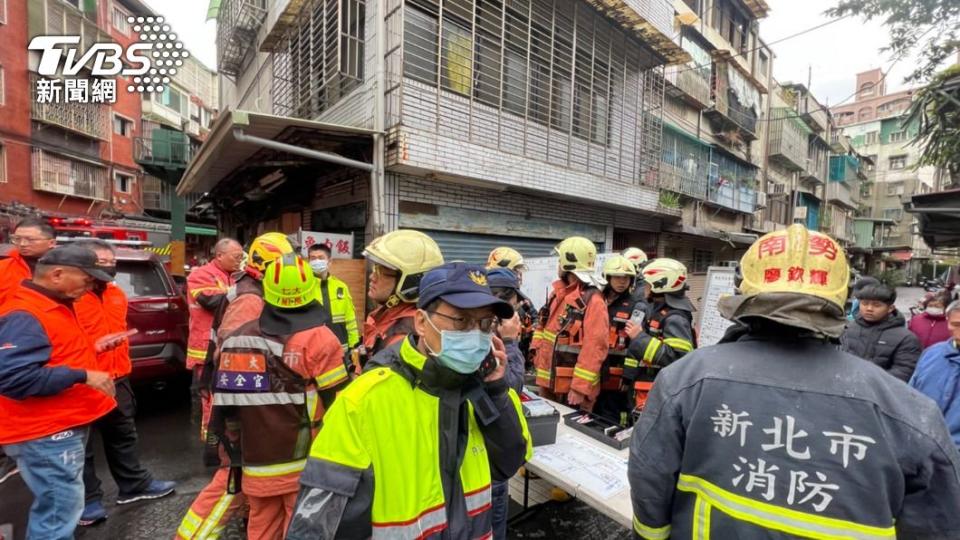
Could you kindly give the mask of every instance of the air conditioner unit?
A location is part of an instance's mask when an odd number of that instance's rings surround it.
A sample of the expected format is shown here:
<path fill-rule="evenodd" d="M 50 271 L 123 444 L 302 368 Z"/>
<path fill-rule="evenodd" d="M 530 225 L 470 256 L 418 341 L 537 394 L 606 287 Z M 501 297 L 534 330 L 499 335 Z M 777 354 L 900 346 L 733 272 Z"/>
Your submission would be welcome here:
<path fill-rule="evenodd" d="M 794 220 L 798 219 L 803 220 L 807 219 L 808 212 L 808 208 L 805 206 L 797 206 L 794 210 Z"/>
<path fill-rule="evenodd" d="M 767 193 L 761 192 L 757 192 L 756 207 L 757 209 L 766 208 L 767 206 Z"/>

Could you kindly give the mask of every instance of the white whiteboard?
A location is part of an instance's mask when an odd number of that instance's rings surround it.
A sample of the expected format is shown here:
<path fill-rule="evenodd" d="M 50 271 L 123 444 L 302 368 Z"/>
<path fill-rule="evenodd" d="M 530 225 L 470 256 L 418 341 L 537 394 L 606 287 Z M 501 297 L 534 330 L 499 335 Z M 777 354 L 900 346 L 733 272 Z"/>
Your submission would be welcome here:
<path fill-rule="evenodd" d="M 722 317 L 718 309 L 718 303 L 721 298 L 735 294 L 735 269 L 730 267 L 709 267 L 699 313 L 698 332 L 698 346 L 703 347 L 716 344 L 723 336 L 726 331 L 733 323 Z"/>
<path fill-rule="evenodd" d="M 525 258 L 524 263 L 527 269 L 523 274 L 523 282 L 521 286 L 521 292 L 532 301 L 533 305 L 538 309 L 544 305 L 551 290 L 552 284 L 557 278 L 558 257 L 538 257 L 534 258 Z M 604 262 L 615 253 L 603 253 L 598 255 L 595 267 L 599 273 Z"/>

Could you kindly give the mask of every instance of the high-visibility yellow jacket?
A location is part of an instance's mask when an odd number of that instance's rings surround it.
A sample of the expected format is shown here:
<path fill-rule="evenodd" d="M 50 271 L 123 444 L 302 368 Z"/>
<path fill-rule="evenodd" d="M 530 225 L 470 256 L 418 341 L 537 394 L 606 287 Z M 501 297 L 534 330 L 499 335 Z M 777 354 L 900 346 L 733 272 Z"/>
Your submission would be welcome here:
<path fill-rule="evenodd" d="M 491 538 L 491 481 L 510 478 L 531 453 L 530 439 L 517 396 L 502 380 L 486 384 L 471 376 L 461 376 L 441 367 L 418 351 L 410 336 L 378 356 L 377 367 L 364 373 L 340 393 L 324 419 L 324 424 L 314 442 L 301 481 L 301 491 L 287 539 L 348 537 L 365 538 Z"/>
<path fill-rule="evenodd" d="M 327 308 L 333 322 L 334 332 L 344 345 L 350 348 L 356 347 L 360 340 L 360 336 L 353 301 L 348 286 L 342 281 L 331 274 L 325 279 L 321 280 L 317 292 L 317 300 Z"/>

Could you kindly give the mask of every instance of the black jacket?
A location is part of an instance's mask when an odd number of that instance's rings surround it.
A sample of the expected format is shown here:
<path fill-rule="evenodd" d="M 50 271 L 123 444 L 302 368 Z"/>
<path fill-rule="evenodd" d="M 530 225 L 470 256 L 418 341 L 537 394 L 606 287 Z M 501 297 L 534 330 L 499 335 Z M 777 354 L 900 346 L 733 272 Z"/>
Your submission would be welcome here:
<path fill-rule="evenodd" d="M 960 539 L 960 459 L 935 402 L 830 344 L 785 327 L 758 333 L 739 327 L 727 337 L 736 341 L 696 350 L 661 371 L 633 433 L 628 469 L 633 502 L 635 536 L 649 538 L 696 538 L 698 528 L 709 527 L 703 537 L 749 540 L 804 537 L 887 538 Z"/>
<path fill-rule="evenodd" d="M 894 376 L 906 382 L 912 375 L 922 351 L 922 346 L 918 338 L 906 328 L 904 316 L 895 310 L 886 320 L 873 324 L 866 322 L 859 313 L 853 321 L 849 323 L 841 338 L 841 350 L 872 362 Z"/>

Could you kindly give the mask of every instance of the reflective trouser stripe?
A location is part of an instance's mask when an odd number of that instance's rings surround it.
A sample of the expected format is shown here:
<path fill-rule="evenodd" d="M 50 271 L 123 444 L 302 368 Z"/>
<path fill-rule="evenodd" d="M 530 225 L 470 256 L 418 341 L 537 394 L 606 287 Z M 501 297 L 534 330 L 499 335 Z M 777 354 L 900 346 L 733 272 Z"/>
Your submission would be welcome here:
<path fill-rule="evenodd" d="M 637 359 L 630 357 L 626 357 L 624 361 L 624 367 L 630 368 L 634 368 L 639 367 L 639 363 Z"/>
<path fill-rule="evenodd" d="M 694 494 L 700 499 L 704 499 L 706 504 L 738 520 L 749 522 L 760 527 L 808 538 L 836 537 L 863 540 L 883 540 L 896 538 L 896 527 L 878 527 L 801 512 L 758 501 L 729 492 L 703 479 L 694 476 L 681 474 L 677 486 L 678 490 Z"/>
<path fill-rule="evenodd" d="M 325 388 L 347 378 L 347 372 L 344 365 L 339 365 L 339 366 L 316 377 L 315 379 L 319 388 Z"/>
<path fill-rule="evenodd" d="M 673 338 L 667 338 L 663 340 L 663 343 L 672 348 L 679 351 L 685 352 L 689 352 L 693 350 L 693 343 L 685 339 L 681 338 L 671 337 Z"/>
<path fill-rule="evenodd" d="M 240 393 L 233 393 L 215 392 L 213 398 L 213 405 L 245 406 L 280 405 L 295 404 L 299 405 L 305 403 L 305 398 L 303 394 L 294 394 L 282 392 Z"/>
<path fill-rule="evenodd" d="M 401 540 L 425 538 L 442 531 L 447 527 L 446 513 L 444 503 L 425 511 L 415 518 L 400 522 L 372 522 L 372 538 L 377 539 Z"/>
<path fill-rule="evenodd" d="M 651 339 L 646 348 L 644 352 L 643 359 L 647 364 L 652 364 L 657 352 L 663 343 L 657 339 Z"/>
<path fill-rule="evenodd" d="M 600 378 L 600 374 L 578 367 L 574 367 L 574 375 L 586 381 L 592 385 L 598 384 Z"/>
<path fill-rule="evenodd" d="M 640 536 L 648 540 L 665 540 L 669 538 L 671 533 L 671 525 L 666 525 L 662 527 L 656 528 L 643 524 L 635 515 L 633 518 L 633 527 L 635 532 Z"/>
<path fill-rule="evenodd" d="M 178 535 L 187 539 L 204 540 L 217 538 L 219 534 L 224 528 L 224 524 L 220 523 L 233 500 L 234 496 L 225 492 L 220 497 L 210 513 L 205 519 L 198 523 L 199 517 L 198 515 L 189 510 L 178 530 Z"/>
<path fill-rule="evenodd" d="M 703 498 L 698 497 L 695 506 L 692 535 L 693 540 L 710 540 L 710 516 L 712 508 L 708 502 Z"/>
<path fill-rule="evenodd" d="M 483 512 L 491 509 L 492 501 L 491 487 L 489 484 L 482 488 L 465 494 L 466 509 L 468 516 L 473 517 Z"/>
<path fill-rule="evenodd" d="M 187 348 L 187 356 L 192 358 L 205 359 L 206 355 L 206 350 L 197 349 L 191 348 Z"/>
<path fill-rule="evenodd" d="M 281 476 L 292 473 L 303 471 L 308 460 L 305 459 L 284 463 L 262 466 L 250 466 L 244 465 L 242 468 L 244 474 L 256 477 L 266 477 Z"/>
<path fill-rule="evenodd" d="M 548 381 L 551 379 L 551 374 L 550 370 L 546 370 L 538 368 L 536 370 L 536 377 L 544 379 Z"/>
<path fill-rule="evenodd" d="M 541 331 L 534 331 L 532 335 L 532 339 L 535 340 L 543 339 L 543 332 Z"/>

